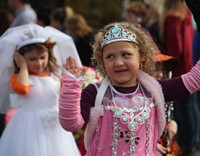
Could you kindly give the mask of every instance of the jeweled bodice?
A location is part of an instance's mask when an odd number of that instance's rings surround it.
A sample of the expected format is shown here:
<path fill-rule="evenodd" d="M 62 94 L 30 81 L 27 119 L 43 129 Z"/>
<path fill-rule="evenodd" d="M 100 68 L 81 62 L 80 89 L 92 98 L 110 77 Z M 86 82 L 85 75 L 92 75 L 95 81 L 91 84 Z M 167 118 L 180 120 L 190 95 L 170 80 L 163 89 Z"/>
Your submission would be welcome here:
<path fill-rule="evenodd" d="M 151 97 L 145 95 L 146 91 L 143 91 L 142 86 L 138 85 L 137 89 L 132 93 L 127 94 L 121 93 L 116 90 L 110 86 L 107 90 L 104 98 L 102 103 L 104 107 L 104 116 L 100 117 L 99 124 L 100 126 L 96 129 L 95 136 L 93 140 L 95 143 L 95 147 L 98 152 L 102 152 L 102 156 L 105 151 L 110 148 L 112 149 L 110 155 L 117 156 L 122 156 L 120 155 L 129 156 L 139 155 L 144 156 L 148 155 L 151 151 L 153 147 L 149 145 L 150 138 L 158 137 L 154 135 L 154 126 L 157 126 L 156 121 L 153 114 L 155 114 L 155 106 Z M 97 136 L 104 136 L 105 141 Z M 146 150 L 144 153 L 144 148 Z"/>
<path fill-rule="evenodd" d="M 123 124 L 127 124 L 128 129 L 131 131 L 131 130 L 136 131 L 139 125 L 144 124 L 145 122 L 149 117 L 150 112 L 153 107 L 155 106 L 151 98 L 147 98 L 140 84 L 139 84 L 135 92 L 128 94 L 123 94 L 118 92 L 112 87 L 111 86 L 112 99 L 110 103 L 110 105 L 105 105 L 105 109 L 108 110 L 112 111 L 114 115 L 113 114 L 114 117 L 119 119 L 119 121 Z"/>

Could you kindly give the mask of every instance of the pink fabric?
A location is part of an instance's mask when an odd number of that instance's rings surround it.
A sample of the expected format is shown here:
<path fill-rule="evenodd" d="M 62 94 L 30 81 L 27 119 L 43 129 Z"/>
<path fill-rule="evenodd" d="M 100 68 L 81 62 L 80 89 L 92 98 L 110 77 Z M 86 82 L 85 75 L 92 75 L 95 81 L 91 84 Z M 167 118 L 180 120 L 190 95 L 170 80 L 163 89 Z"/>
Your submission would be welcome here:
<path fill-rule="evenodd" d="M 93 135 L 95 131 L 97 128 L 100 115 L 101 117 L 102 111 L 101 109 L 97 107 L 93 107 L 92 109 L 91 107 L 90 115 L 90 119 L 91 117 L 90 121 L 87 126 L 89 128 L 86 128 L 85 133 L 84 141 L 85 145 L 85 149 L 88 150 L 88 147 L 91 141 L 93 136 L 92 133 Z"/>
<path fill-rule="evenodd" d="M 92 139 L 89 145 L 86 156 L 111 156 L 112 154 L 112 150 L 113 130 L 113 115 L 114 114 L 109 111 L 104 111 L 104 116 L 99 118 L 99 119 L 96 131 L 95 132 L 93 136 L 92 134 Z M 150 148 L 149 155 L 152 156 L 157 156 L 156 148 L 158 137 L 158 123 L 156 119 L 159 118 L 154 114 L 158 114 L 157 113 L 155 108 L 153 108 L 150 114 L 150 138 L 149 136 L 150 141 L 149 150 Z M 136 136 L 140 136 L 139 142 L 136 147 L 134 155 L 139 156 L 145 156 L 146 136 L 146 129 L 145 125 L 141 125 L 136 132 Z M 129 152 L 130 148 L 130 144 L 125 142 L 124 140 L 125 138 L 129 139 L 128 133 L 126 137 L 126 133 L 127 125 L 125 124 L 119 123 L 120 125 L 124 130 L 124 138 L 119 137 L 118 143 L 117 156 L 122 156 L 124 152 L 126 155 L 130 155 L 126 152 Z M 95 112 L 95 109 L 91 110 Z"/>
<path fill-rule="evenodd" d="M 191 71 L 183 75 L 182 74 L 182 79 L 185 86 L 191 94 L 195 92 L 200 89 L 200 59 L 195 66 L 191 69 Z"/>
<path fill-rule="evenodd" d="M 82 81 L 76 79 L 71 77 L 66 74 L 62 73 L 63 82 L 62 86 L 61 93 L 59 101 L 59 120 L 61 125 L 65 130 L 70 131 L 75 131 L 83 127 L 84 121 L 80 112 L 80 105 L 81 89 Z"/>
<path fill-rule="evenodd" d="M 164 108 L 164 98 L 162 90 L 160 85 L 155 78 L 150 76 L 146 73 L 142 71 L 140 71 L 138 75 L 138 78 L 139 80 L 146 89 L 150 92 L 152 96 L 155 100 L 155 102 L 157 109 L 157 113 L 158 119 L 157 117 L 159 132 L 159 137 L 161 136 L 164 130 L 165 124 L 166 124 Z"/>

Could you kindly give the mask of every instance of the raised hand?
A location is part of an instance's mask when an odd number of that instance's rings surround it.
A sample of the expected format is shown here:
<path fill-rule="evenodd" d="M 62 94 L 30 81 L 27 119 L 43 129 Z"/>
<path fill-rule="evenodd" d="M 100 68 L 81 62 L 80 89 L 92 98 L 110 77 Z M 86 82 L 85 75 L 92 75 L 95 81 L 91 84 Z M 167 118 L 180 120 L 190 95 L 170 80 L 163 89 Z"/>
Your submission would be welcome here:
<path fill-rule="evenodd" d="M 76 77 L 78 78 L 85 75 L 85 73 L 87 69 L 87 67 L 82 66 L 84 67 L 78 67 L 78 66 L 75 59 L 71 57 L 68 57 L 66 60 L 66 64 L 63 65 L 63 68 L 72 74 Z"/>
<path fill-rule="evenodd" d="M 16 52 L 15 52 L 13 56 L 13 58 L 17 66 L 20 68 L 23 66 L 27 66 L 27 64 L 23 56 L 20 54 Z"/>

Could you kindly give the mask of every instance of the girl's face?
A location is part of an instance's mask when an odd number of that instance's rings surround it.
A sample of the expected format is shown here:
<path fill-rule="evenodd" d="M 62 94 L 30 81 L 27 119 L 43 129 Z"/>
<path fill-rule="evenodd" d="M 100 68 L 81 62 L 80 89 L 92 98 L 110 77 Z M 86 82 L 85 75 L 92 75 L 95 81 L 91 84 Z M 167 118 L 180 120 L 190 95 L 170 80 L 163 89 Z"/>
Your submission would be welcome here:
<path fill-rule="evenodd" d="M 25 59 L 25 60 L 27 63 L 28 69 L 30 73 L 41 74 L 47 73 L 47 69 L 46 71 L 48 64 L 49 56 L 48 51 L 40 52 L 36 50 L 32 50 L 32 51 L 27 52 L 23 55 Z"/>
<path fill-rule="evenodd" d="M 128 87 L 133 86 L 137 84 L 137 76 L 140 64 L 139 50 L 138 52 L 138 50 L 134 48 L 133 44 L 129 42 L 125 42 L 122 41 L 118 42 L 114 42 L 107 45 L 103 48 L 103 64 L 105 68 L 107 74 L 111 81 L 112 85 L 117 86 Z"/>

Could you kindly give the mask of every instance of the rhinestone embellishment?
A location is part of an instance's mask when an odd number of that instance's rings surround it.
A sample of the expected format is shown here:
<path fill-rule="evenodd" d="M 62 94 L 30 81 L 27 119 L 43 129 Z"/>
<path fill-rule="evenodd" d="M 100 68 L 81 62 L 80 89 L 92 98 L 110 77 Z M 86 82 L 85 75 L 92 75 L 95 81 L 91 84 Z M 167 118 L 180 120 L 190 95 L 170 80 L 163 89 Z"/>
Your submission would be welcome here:
<path fill-rule="evenodd" d="M 101 48 L 102 48 L 107 44 L 118 41 L 126 41 L 133 42 L 137 44 L 138 44 L 138 43 L 136 39 L 136 34 L 128 30 L 121 27 L 118 27 L 120 26 L 116 23 L 114 27 L 113 27 L 107 32 L 106 33 L 103 37 L 101 43 Z"/>

